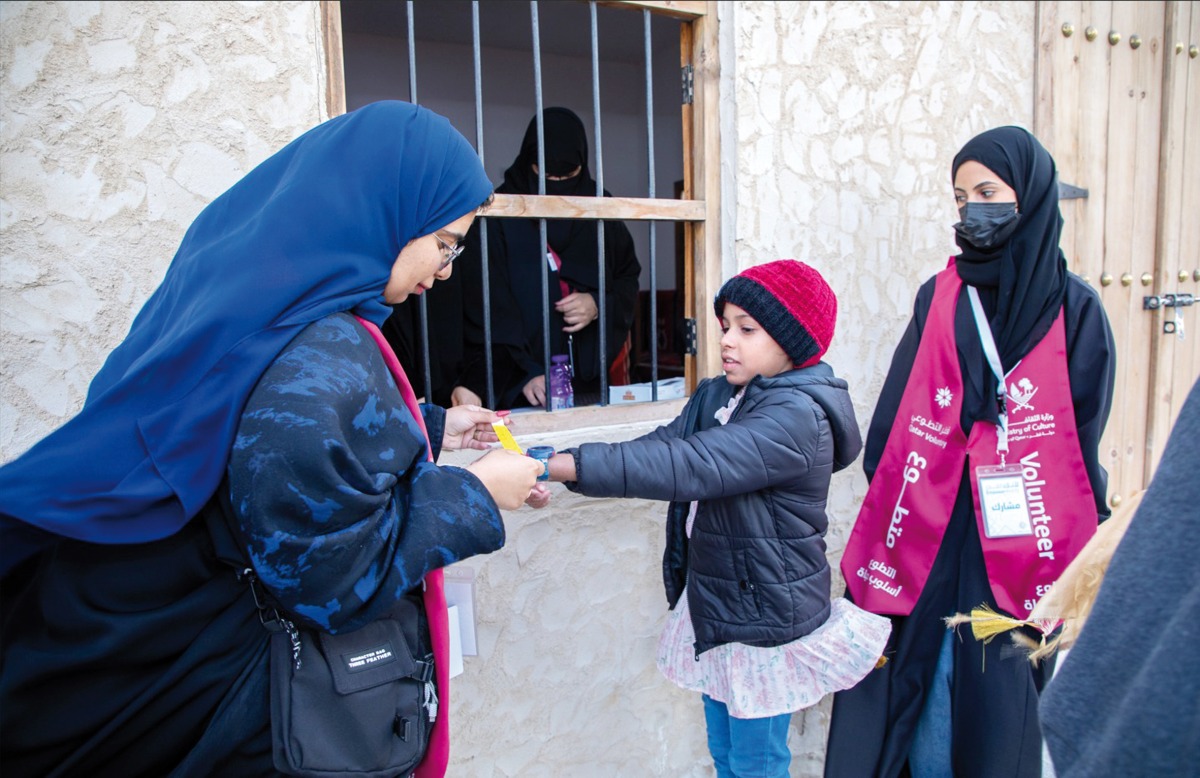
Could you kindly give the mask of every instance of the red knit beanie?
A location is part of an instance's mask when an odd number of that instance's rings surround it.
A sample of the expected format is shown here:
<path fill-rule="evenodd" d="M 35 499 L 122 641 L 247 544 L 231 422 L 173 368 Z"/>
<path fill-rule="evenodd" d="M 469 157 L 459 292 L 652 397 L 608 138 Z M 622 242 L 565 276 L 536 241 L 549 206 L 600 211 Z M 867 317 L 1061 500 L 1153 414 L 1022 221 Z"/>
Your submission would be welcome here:
<path fill-rule="evenodd" d="M 731 303 L 743 309 L 758 322 L 789 356 L 796 367 L 804 367 L 817 364 L 828 348 L 834 333 L 838 303 L 834 293 L 819 273 L 805 263 L 791 259 L 781 259 L 749 268 L 726 282 L 715 298 L 714 309 L 718 318 L 723 317 L 725 303 Z"/>

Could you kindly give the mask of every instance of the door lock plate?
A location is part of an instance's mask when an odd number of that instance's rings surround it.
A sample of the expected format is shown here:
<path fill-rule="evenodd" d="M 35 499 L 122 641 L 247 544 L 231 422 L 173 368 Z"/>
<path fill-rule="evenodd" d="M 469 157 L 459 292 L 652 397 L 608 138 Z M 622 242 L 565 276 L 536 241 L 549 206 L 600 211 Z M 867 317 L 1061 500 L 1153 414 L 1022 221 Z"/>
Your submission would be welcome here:
<path fill-rule="evenodd" d="M 1175 308 L 1192 306 L 1195 302 L 1195 295 L 1188 293 L 1175 293 L 1177 294 L 1156 295 L 1143 297 L 1143 310 L 1156 310 L 1162 308 Z"/>

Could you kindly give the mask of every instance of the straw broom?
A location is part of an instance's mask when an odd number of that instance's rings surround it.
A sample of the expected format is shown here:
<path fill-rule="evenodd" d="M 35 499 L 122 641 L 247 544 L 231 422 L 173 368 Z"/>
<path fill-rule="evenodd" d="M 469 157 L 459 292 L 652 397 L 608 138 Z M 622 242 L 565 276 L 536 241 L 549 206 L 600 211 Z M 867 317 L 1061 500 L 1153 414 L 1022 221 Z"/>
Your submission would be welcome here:
<path fill-rule="evenodd" d="M 998 635 L 1008 632 L 1013 642 L 1028 653 L 1030 661 L 1035 665 L 1059 650 L 1066 650 L 1073 644 L 1089 615 L 1111 558 L 1126 530 L 1144 493 L 1143 489 L 1121 505 L 1106 522 L 1102 523 L 1094 535 L 1035 606 L 1028 619 L 1022 620 L 1000 613 L 985 605 L 972 609 L 969 614 L 956 614 L 944 619 L 948 628 L 952 629 L 968 623 L 976 640 L 989 643 Z M 1041 640 L 1035 640 L 1020 631 L 1018 627 L 1029 627 L 1041 633 Z M 1053 634 L 1060 623 L 1062 628 L 1057 634 Z"/>

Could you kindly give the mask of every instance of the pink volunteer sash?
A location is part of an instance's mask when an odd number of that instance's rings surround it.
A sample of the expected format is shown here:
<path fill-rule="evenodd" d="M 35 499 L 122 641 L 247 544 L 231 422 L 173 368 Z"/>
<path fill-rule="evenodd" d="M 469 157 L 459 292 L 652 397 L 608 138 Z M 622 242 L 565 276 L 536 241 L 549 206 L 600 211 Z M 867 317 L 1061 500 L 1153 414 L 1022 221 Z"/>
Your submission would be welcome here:
<path fill-rule="evenodd" d="M 981 513 L 975 467 L 1000 463 L 997 425 L 975 422 L 969 440 L 960 427 L 963 382 L 957 359 L 954 318 L 962 283 L 952 265 L 937 275 L 934 296 L 912 369 L 878 467 L 852 531 L 840 566 L 849 591 L 857 605 L 878 614 L 909 615 L 926 583 L 950 519 L 966 461 L 989 584 L 1001 610 L 1023 619 L 1097 529 L 1095 504 L 1079 444 L 1068 377 L 1063 316 L 1061 311 L 1048 333 L 1008 376 L 1009 434 L 1007 464 L 1020 464 L 1034 533 L 1027 536 L 988 538 Z"/>
<path fill-rule="evenodd" d="M 429 625 L 435 660 L 435 671 L 439 700 L 438 715 L 431 732 L 426 754 L 414 772 L 417 778 L 440 778 L 445 775 L 449 757 L 448 715 L 449 711 L 449 634 L 448 613 L 445 596 L 443 571 L 435 568 L 424 576 L 423 601 Z M 427 431 L 413 388 L 391 347 L 377 326 L 362 317 L 356 317 L 373 338 L 393 376 L 403 399 L 427 442 L 427 459 L 433 459 Z"/>

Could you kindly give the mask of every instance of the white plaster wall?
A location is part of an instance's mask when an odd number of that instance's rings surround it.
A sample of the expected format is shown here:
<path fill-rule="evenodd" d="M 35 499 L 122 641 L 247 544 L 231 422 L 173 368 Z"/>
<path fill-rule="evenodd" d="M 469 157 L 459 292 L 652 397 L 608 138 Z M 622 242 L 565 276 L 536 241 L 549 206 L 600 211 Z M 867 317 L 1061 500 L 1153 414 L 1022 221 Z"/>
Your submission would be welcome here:
<path fill-rule="evenodd" d="M 81 407 L 88 384 L 110 350 L 125 336 L 134 315 L 162 277 L 187 226 L 205 205 L 265 157 L 323 118 L 324 68 L 316 2 L 20 2 L 8 0 L 0 5 L 0 377 L 0 462 L 17 456 Z"/>
<path fill-rule="evenodd" d="M 0 7 L 0 462 L 14 457 L 80 407 L 88 382 L 161 276 L 184 230 L 203 205 L 275 149 L 322 118 L 323 78 L 317 3 L 23 3 L 10 0 Z M 721 3 L 722 100 L 724 237 L 728 272 L 781 256 L 798 256 L 822 269 L 841 298 L 841 319 L 830 361 L 850 381 L 864 429 L 917 286 L 953 251 L 948 173 L 952 155 L 967 137 L 994 124 L 1032 120 L 1034 11 L 1032 2 L 851 2 Z M 665 611 L 660 574 L 663 503 L 585 499 L 556 489 L 555 503 L 542 513 L 525 509 L 507 514 L 508 544 L 501 552 L 468 563 L 477 573 L 480 650 L 454 684 L 452 776 L 711 776 L 699 696 L 673 688 L 654 668 L 654 649 Z M 793 777 L 821 774 L 828 700 L 792 723 Z M 866 486 L 857 465 L 834 480 L 830 545 L 835 563 Z M 651 424 L 522 435 L 524 444 L 548 443 L 560 448 L 590 439 L 619 440 L 648 430 Z"/>
<path fill-rule="evenodd" d="M 665 502 L 582 498 L 555 484 L 552 505 L 538 512 L 528 508 L 506 514 L 507 545 L 501 552 L 460 564 L 477 574 L 479 656 L 465 658 L 466 673 L 453 680 L 454 737 L 450 775 L 495 778 L 511 776 L 711 776 L 699 696 L 672 686 L 658 672 L 653 658 L 667 610 L 661 575 Z M 524 445 L 552 444 L 560 449 L 586 441 L 618 441 L 649 432 L 656 424 L 581 429 L 567 434 L 522 434 L 520 415 L 514 417 L 514 430 Z M 465 461 L 466 457 L 451 455 L 443 461 Z"/>

